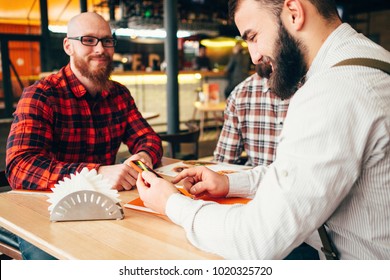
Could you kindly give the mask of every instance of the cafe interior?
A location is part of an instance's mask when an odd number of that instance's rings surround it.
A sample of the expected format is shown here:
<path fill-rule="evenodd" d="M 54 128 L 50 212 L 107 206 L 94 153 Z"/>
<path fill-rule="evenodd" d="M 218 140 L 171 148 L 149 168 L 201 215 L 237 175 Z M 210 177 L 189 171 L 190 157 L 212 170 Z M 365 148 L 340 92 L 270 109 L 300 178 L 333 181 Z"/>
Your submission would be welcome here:
<path fill-rule="evenodd" d="M 161 135 L 164 142 L 164 155 L 173 158 L 188 154 L 194 159 L 211 160 L 223 121 L 223 112 L 225 105 L 224 91 L 228 82 L 224 69 L 228 63 L 234 45 L 239 41 L 245 47 L 233 22 L 228 18 L 227 1 L 223 0 L 69 0 L 34 0 L 14 1 L 0 0 L 0 39 L 1 43 L 0 92 L 0 170 L 4 170 L 6 143 L 12 119 L 12 114 L 24 88 L 45 76 L 57 71 L 69 61 L 62 48 L 62 41 L 66 34 L 66 25 L 69 19 L 83 11 L 94 11 L 103 16 L 110 24 L 118 42 L 115 49 L 113 71 L 111 78 L 125 85 L 130 91 L 140 111 L 154 129 Z M 338 4 L 340 16 L 357 30 L 389 50 L 390 46 L 390 4 L 388 0 L 338 0 Z M 193 69 L 193 61 L 202 46 L 206 47 L 211 63 L 211 69 Z M 197 255 L 197 251 L 191 248 L 189 258 L 209 258 L 209 255 Z M 129 155 L 125 147 L 118 152 L 118 162 Z M 185 251 L 189 246 L 183 237 L 179 237 Z M 188 138 L 182 136 L 195 130 L 200 132 Z M 248 69 L 248 76 L 255 70 L 252 64 Z M 175 146 L 183 139 L 183 146 Z M 161 220 L 156 223 L 165 227 Z M 165 240 L 168 244 L 176 240 Z M 75 257 L 59 254 L 63 257 Z M 83 257 L 82 252 L 77 257 Z"/>

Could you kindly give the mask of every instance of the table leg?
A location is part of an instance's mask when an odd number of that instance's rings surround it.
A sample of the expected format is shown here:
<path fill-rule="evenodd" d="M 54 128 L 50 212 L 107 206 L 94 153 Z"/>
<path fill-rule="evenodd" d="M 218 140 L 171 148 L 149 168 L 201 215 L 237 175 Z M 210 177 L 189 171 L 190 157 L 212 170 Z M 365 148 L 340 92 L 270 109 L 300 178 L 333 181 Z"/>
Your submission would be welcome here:
<path fill-rule="evenodd" d="M 200 111 L 200 138 L 204 137 L 203 136 L 204 130 L 204 125 L 205 113 L 204 111 Z"/>
<path fill-rule="evenodd" d="M 222 124 L 224 120 L 223 119 L 223 115 L 221 116 L 219 116 L 218 112 L 214 112 L 214 116 L 216 129 L 216 136 L 218 140 L 220 132 L 219 125 L 219 123 L 222 122 Z"/>
<path fill-rule="evenodd" d="M 196 117 L 197 111 L 198 111 L 196 107 L 194 107 L 192 118 L 192 119 L 194 122 Z"/>

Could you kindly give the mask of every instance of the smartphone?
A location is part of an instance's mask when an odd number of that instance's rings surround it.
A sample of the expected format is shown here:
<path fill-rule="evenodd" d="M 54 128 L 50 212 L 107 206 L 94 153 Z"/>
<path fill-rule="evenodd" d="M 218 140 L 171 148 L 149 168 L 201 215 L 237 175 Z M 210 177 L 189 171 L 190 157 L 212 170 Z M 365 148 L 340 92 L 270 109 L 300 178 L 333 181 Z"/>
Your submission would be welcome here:
<path fill-rule="evenodd" d="M 162 178 L 159 174 L 156 173 L 156 172 L 141 161 L 139 160 L 135 160 L 137 161 L 130 161 L 129 164 L 132 168 L 134 168 L 137 172 L 142 173 L 144 171 L 149 171 L 156 175 L 157 177 Z"/>
<path fill-rule="evenodd" d="M 129 161 L 129 165 L 133 168 L 138 172 L 141 173 L 144 171 L 149 171 L 156 175 L 157 177 L 162 178 L 164 177 L 162 177 L 153 170 L 146 165 L 141 161 L 139 160 L 135 160 L 137 161 Z M 189 197 L 193 197 L 190 193 L 183 188 L 178 188 L 178 189 L 180 192 L 182 194 Z"/>

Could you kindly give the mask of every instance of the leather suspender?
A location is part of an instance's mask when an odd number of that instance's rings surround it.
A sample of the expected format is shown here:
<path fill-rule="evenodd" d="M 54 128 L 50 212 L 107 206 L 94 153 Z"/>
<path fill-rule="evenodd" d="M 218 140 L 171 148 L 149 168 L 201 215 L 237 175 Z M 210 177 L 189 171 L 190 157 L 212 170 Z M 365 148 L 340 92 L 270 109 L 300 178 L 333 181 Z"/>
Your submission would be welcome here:
<path fill-rule="evenodd" d="M 374 68 L 382 71 L 390 75 L 390 63 L 375 59 L 369 58 L 350 58 L 352 59 L 347 59 L 340 62 L 334 65 L 333 67 L 338 66 L 344 66 L 351 65 L 364 66 Z"/>
<path fill-rule="evenodd" d="M 371 67 L 380 70 L 390 75 L 390 63 L 385 62 L 380 60 L 368 58 L 354 58 L 348 59 L 339 62 L 332 67 L 353 65 Z M 318 230 L 321 241 L 323 246 L 321 249 L 325 255 L 327 260 L 338 260 L 338 253 L 335 247 L 332 243 L 328 235 L 325 226 L 325 222 Z"/>
<path fill-rule="evenodd" d="M 322 248 L 321 246 L 321 251 L 324 253 L 327 260 L 339 260 L 338 255 L 338 253 L 336 249 L 332 243 L 329 237 L 325 228 L 325 223 L 318 228 L 319 235 L 323 246 Z"/>

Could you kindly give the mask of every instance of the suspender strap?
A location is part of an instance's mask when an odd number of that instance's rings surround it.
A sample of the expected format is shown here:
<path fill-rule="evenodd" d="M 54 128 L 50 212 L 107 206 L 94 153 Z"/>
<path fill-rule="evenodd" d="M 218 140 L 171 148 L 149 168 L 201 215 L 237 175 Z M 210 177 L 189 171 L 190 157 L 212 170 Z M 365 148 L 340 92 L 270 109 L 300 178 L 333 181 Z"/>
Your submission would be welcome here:
<path fill-rule="evenodd" d="M 327 260 L 339 260 L 337 252 L 335 248 L 332 244 L 328 235 L 325 228 L 324 224 L 319 228 L 318 229 L 319 235 L 322 242 L 323 247 L 321 249 L 322 251 L 325 255 Z"/>
<path fill-rule="evenodd" d="M 352 59 L 347 59 L 340 62 L 334 65 L 333 67 L 338 66 L 354 65 L 370 67 L 373 68 L 378 69 L 390 75 L 390 63 L 385 62 L 380 60 L 368 58 L 350 58 Z"/>
<path fill-rule="evenodd" d="M 347 59 L 340 62 L 332 66 L 334 67 L 339 66 L 346 66 L 351 65 L 364 66 L 377 69 L 382 71 L 390 75 L 390 63 L 385 62 L 380 60 L 369 58 L 350 58 L 352 59 Z M 327 260 L 338 260 L 338 254 L 329 237 L 325 228 L 325 224 L 323 224 L 318 230 L 321 241 L 323 245 L 321 249 L 325 255 Z"/>

